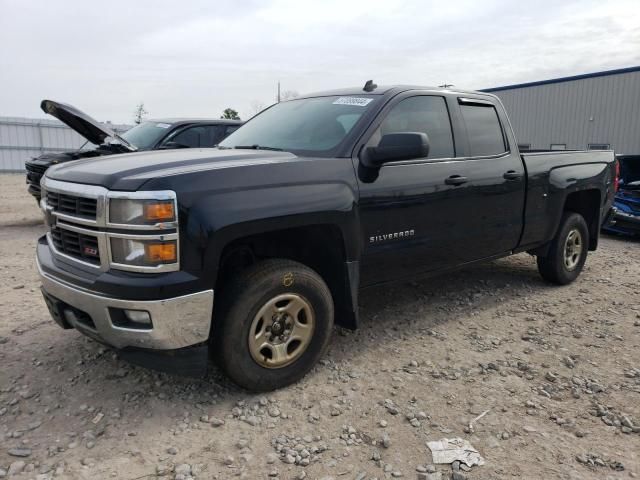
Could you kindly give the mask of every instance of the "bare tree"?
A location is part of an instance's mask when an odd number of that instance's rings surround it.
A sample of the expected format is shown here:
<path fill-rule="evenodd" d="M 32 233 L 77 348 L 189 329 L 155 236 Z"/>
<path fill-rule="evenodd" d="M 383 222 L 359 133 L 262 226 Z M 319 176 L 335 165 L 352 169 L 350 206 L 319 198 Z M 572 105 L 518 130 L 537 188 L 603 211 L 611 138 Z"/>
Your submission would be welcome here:
<path fill-rule="evenodd" d="M 251 116 L 255 116 L 256 115 L 265 109 L 266 107 L 264 103 L 258 100 L 255 100 L 251 101 L 250 106 Z"/>
<path fill-rule="evenodd" d="M 140 102 L 136 107 L 134 111 L 134 122 L 135 124 L 139 124 L 143 121 L 145 116 L 149 113 L 145 108 L 144 106 L 144 102 Z"/>
<path fill-rule="evenodd" d="M 283 101 L 290 100 L 299 97 L 299 93 L 297 91 L 293 90 L 285 90 L 280 93 L 280 100 Z"/>

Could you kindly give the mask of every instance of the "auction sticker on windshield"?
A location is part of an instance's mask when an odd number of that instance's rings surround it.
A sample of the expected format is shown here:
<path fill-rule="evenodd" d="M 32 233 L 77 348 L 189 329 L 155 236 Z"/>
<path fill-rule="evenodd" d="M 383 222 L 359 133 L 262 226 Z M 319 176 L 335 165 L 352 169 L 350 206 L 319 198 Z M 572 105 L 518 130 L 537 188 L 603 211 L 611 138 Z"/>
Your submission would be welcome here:
<path fill-rule="evenodd" d="M 341 105 L 346 105 L 361 106 L 363 107 L 369 104 L 373 99 L 369 98 L 353 97 L 340 97 L 331 103 Z"/>

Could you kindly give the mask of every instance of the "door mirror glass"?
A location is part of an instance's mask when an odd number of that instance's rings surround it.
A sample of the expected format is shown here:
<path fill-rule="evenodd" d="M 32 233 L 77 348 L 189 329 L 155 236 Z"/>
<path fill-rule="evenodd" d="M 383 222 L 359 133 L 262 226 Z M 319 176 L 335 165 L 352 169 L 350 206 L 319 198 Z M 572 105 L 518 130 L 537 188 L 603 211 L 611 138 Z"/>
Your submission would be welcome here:
<path fill-rule="evenodd" d="M 383 164 L 388 163 L 427 157 L 429 153 L 429 140 L 427 134 L 420 132 L 404 132 L 400 133 L 391 133 L 383 135 L 377 146 L 373 146 L 365 147 L 361 156 L 361 161 L 366 167 L 373 168 L 380 168 Z"/>

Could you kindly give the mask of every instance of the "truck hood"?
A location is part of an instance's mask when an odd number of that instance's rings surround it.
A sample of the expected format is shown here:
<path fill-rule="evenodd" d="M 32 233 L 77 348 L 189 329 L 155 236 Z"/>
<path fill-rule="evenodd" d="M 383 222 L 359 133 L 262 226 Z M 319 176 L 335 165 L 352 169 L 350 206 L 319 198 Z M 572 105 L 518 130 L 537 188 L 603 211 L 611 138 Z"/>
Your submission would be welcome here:
<path fill-rule="evenodd" d="M 288 152 L 224 149 L 193 149 L 189 149 L 143 152 L 78 160 L 54 166 L 47 170 L 46 176 L 55 180 L 94 185 L 99 185 L 112 190 L 135 191 L 149 180 L 161 177 L 211 170 L 234 168 L 295 161 L 298 157 Z"/>
<path fill-rule="evenodd" d="M 138 149 L 121 137 L 114 131 L 94 119 L 78 109 L 70 105 L 45 99 L 41 103 L 41 108 L 44 112 L 53 116 L 67 125 L 90 142 L 97 145 L 103 144 L 108 137 L 117 139 L 123 146 L 127 150 L 133 152 Z"/>

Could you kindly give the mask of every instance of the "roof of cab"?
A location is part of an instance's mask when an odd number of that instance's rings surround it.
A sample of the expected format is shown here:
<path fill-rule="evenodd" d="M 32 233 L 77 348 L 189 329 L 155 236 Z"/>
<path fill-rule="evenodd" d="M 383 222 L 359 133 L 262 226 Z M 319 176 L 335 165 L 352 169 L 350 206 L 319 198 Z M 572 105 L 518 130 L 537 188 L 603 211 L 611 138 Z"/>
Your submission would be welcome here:
<path fill-rule="evenodd" d="M 450 88 L 412 85 L 385 85 L 383 86 L 378 86 L 371 91 L 366 91 L 361 87 L 355 87 L 338 89 L 311 93 L 303 95 L 296 98 L 307 98 L 327 96 L 342 96 L 365 95 L 387 95 L 392 96 L 407 91 L 415 90 L 426 91 L 439 91 L 444 93 L 461 94 L 475 94 L 494 97 L 495 96 L 484 92 L 454 88 Z"/>

